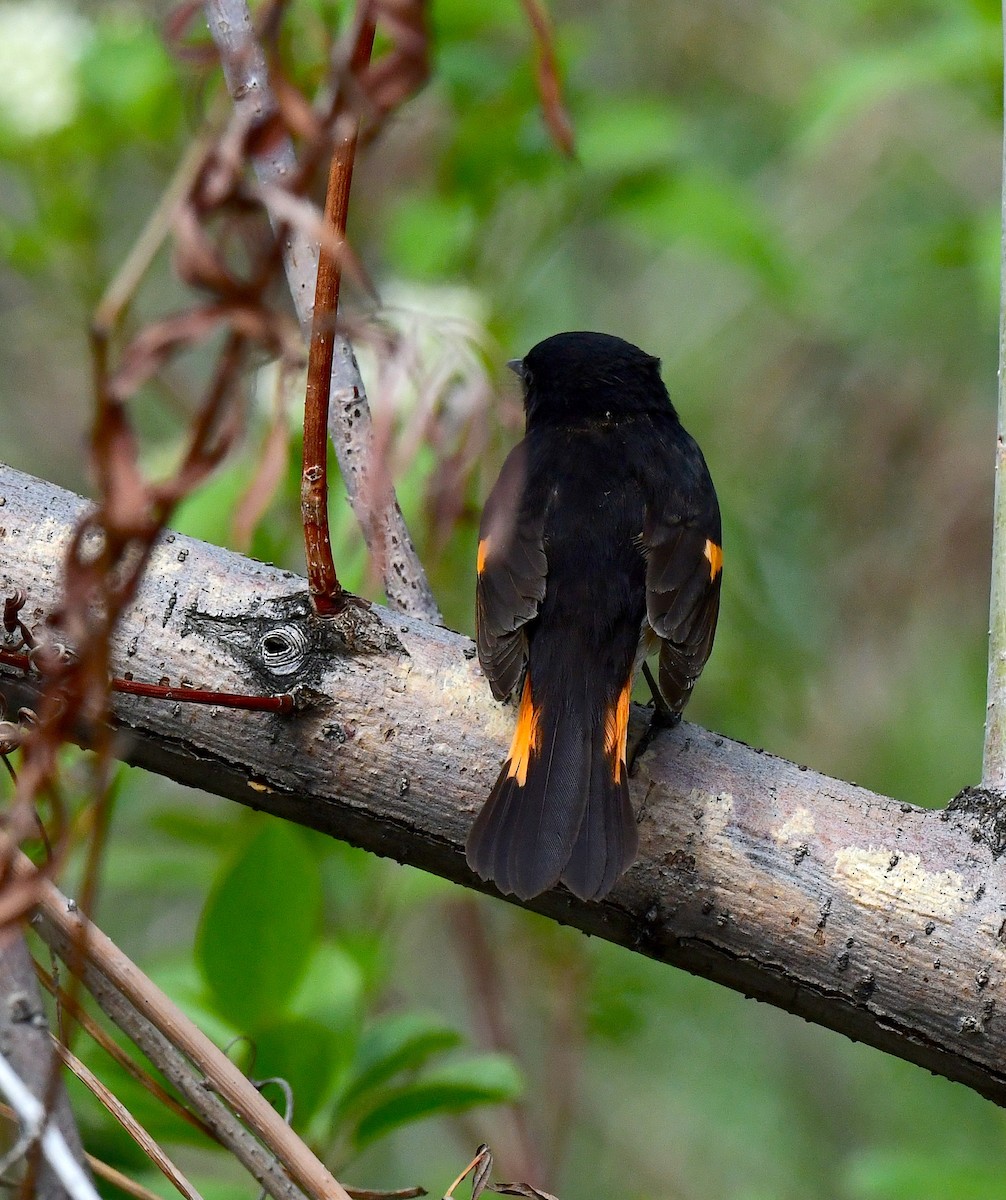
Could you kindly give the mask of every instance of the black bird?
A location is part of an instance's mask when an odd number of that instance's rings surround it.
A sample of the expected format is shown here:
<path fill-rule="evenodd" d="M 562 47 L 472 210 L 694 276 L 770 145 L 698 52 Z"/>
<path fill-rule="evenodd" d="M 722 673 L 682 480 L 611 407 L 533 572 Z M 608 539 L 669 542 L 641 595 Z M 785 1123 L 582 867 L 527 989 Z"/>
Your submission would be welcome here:
<path fill-rule="evenodd" d="M 497 782 L 473 826 L 466 845 L 472 871 L 504 892 L 528 900 L 562 881 L 576 896 L 591 901 L 604 897 L 635 858 L 639 842 L 627 787 L 626 738 L 631 692 L 636 671 L 648 653 L 659 648 L 658 688 L 670 719 L 678 719 L 712 647 L 719 606 L 722 560 L 720 511 L 700 448 L 682 426 L 661 378 L 659 360 L 618 337 L 592 332 L 567 332 L 548 338 L 510 365 L 523 380 L 526 436 L 509 454 L 482 513 L 477 566 L 476 618 L 478 655 L 495 697 L 503 700 L 523 684 L 513 742 Z"/>

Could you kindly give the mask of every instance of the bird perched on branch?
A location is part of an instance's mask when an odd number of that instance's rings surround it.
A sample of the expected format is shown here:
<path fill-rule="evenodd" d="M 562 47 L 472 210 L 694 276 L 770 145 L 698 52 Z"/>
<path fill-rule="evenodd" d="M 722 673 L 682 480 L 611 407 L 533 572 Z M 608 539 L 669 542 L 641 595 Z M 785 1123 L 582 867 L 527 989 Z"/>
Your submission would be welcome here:
<path fill-rule="evenodd" d="M 637 855 L 638 837 L 627 785 L 626 741 L 631 692 L 636 672 L 648 654 L 659 649 L 658 704 L 666 721 L 676 722 L 711 651 L 719 607 L 722 561 L 720 512 L 710 475 L 699 447 L 682 426 L 661 378 L 659 360 L 616 336 L 571 331 L 552 336 L 509 365 L 523 381 L 526 436 L 509 454 L 482 513 L 477 563 L 476 619 L 478 656 L 497 700 L 522 690 L 511 750 L 467 840 L 467 859 L 473 871 L 503 892 L 528 900 L 561 881 L 579 898 L 596 901 L 607 894 Z"/>

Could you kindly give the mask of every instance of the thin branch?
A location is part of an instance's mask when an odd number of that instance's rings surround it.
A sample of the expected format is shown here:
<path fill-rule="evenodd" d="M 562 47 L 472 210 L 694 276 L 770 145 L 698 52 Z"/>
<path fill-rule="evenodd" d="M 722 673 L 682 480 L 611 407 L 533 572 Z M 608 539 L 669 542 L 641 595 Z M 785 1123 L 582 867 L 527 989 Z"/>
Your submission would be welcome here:
<path fill-rule="evenodd" d="M 629 784 L 640 831 L 640 858 L 604 903 L 581 904 L 560 886 L 526 906 L 562 922 L 735 988 L 964 1083 L 1000 1104 L 1006 1099 L 1006 959 L 1005 801 L 978 791 L 964 792 L 943 812 L 924 810 L 821 775 L 685 723 L 656 737 Z M 315 708 L 289 717 L 182 706 L 179 713 L 131 696 L 116 698 L 117 752 L 129 761 L 477 888 L 462 851 L 471 822 L 492 786 L 512 735 L 513 711 L 492 701 L 469 639 L 378 608 L 351 605 L 330 621 L 312 618 L 304 579 L 179 535 L 154 549 L 150 571 L 113 644 L 113 664 L 151 676 L 168 671 L 236 690 L 269 676 L 261 648 L 275 636 L 300 638 L 301 656 L 285 665 L 284 688 L 301 683 L 318 698 Z M 8 468 L 0 468 L 5 528 L 18 531 L 0 541 L 0 593 L 22 586 L 30 595 L 26 619 L 40 623 L 58 591 L 64 545 L 85 502 Z M 32 698 L 24 676 L 0 677 L 12 711 Z M 646 718 L 636 709 L 631 730 L 637 736 Z"/>
<path fill-rule="evenodd" d="M 170 233 L 172 222 L 179 203 L 188 194 L 204 163 L 213 141 L 207 132 L 193 140 L 186 149 L 167 186 L 125 259 L 108 285 L 92 317 L 92 323 L 98 332 L 107 335 L 111 333 Z"/>
<path fill-rule="evenodd" d="M 982 787 L 1006 793 L 1006 481 L 1003 477 L 1006 466 L 1006 125 L 1003 135 L 1001 226 L 1000 252 L 1001 284 L 999 340 L 998 401 L 990 607 L 989 661 L 987 693 L 987 710 L 982 775 Z M 1006 2 L 1004 2 L 1004 37 L 1006 37 Z M 1006 95 L 1006 74 L 1004 74 L 1004 95 Z"/>
<path fill-rule="evenodd" d="M 86 1160 L 94 1175 L 112 1184 L 125 1194 L 134 1197 L 134 1200 L 163 1200 L 159 1195 L 132 1179 L 116 1168 L 91 1154 L 86 1154 Z"/>
<path fill-rule="evenodd" d="M 342 269 L 341 254 L 323 245 L 319 257 L 306 386 L 301 500 L 309 589 L 315 609 L 322 617 L 340 611 L 346 602 L 333 563 L 329 530 L 327 464 L 330 397 Z M 359 119 L 347 114 L 345 131 L 334 144 L 329 174 L 324 217 L 326 229 L 344 246 L 352 177 L 359 131 Z M 369 61 L 376 31 L 372 20 L 364 17 L 357 37 L 350 69 L 360 70 Z"/>
<path fill-rule="evenodd" d="M 48 1120 L 44 1106 L 32 1093 L 4 1056 L 0 1053 L 0 1089 L 18 1116 L 24 1136 L 32 1142 L 38 1137 L 46 1161 L 73 1200 L 101 1200 L 90 1180 L 70 1150 L 60 1130 Z"/>
<path fill-rule="evenodd" d="M 130 1178 L 109 1164 L 86 1152 L 84 1157 L 93 1174 L 113 1184 L 122 1191 L 138 1200 L 162 1200 L 158 1195 Z M 16 1125 L 18 1120 L 16 1112 L 7 1104 L 0 1102 L 0 1116 Z"/>
<path fill-rule="evenodd" d="M 45 1105 L 48 1121 L 57 1127 L 79 1164 L 85 1163 L 79 1136 L 62 1082 L 60 1064 L 50 1045 L 49 1029 L 35 975 L 33 961 L 21 932 L 13 929 L 8 935 L 0 954 L 0 1044 L 12 1067 L 32 1093 Z M 35 1162 L 35 1156 L 29 1153 L 29 1175 L 34 1170 L 32 1193 L 42 1200 L 63 1200 L 67 1192 L 46 1162 Z"/>
<path fill-rule="evenodd" d="M 485 927 L 484 909 L 472 899 L 464 897 L 450 908 L 449 915 L 459 958 L 467 981 L 480 1042 L 488 1049 L 520 1058 L 506 1014 L 505 982 Z M 542 1178 L 545 1173 L 539 1147 L 534 1139 L 528 1119 L 526 1100 L 517 1100 L 506 1107 L 514 1128 L 514 1153 L 501 1155 L 521 1178 Z"/>
<path fill-rule="evenodd" d="M 146 1130 L 106 1085 L 75 1055 L 57 1042 L 55 1046 L 62 1060 L 87 1089 L 94 1095 L 121 1127 L 180 1194 L 188 1200 L 203 1200 L 199 1193 Z"/>
<path fill-rule="evenodd" d="M 229 693 L 195 688 L 183 685 L 177 686 L 139 681 L 129 678 L 113 677 L 107 681 L 110 691 L 162 701 L 176 703 L 180 701 L 185 703 L 279 713 L 293 713 L 301 703 L 293 693 L 261 695 L 250 693 Z M 32 664 L 30 654 L 0 648 L 0 663 L 28 672 Z"/>
<path fill-rule="evenodd" d="M 389 606 L 441 625 L 442 618 L 392 489 L 387 499 L 369 485 L 373 477 L 374 435 L 367 394 L 350 342 L 336 329 L 334 339 L 329 430 L 349 499 L 371 553 L 381 566 Z M 239 113 L 245 113 L 250 127 L 264 126 L 278 115 L 279 107 L 270 87 L 266 57 L 258 42 L 245 0 L 205 0 L 206 19 L 220 55 L 229 91 Z M 284 225 L 277 230 L 283 238 L 283 260 L 294 305 L 306 341 L 310 342 L 319 251 L 298 226 Z M 253 168 L 262 189 L 288 186 L 297 176 L 298 166 L 291 138 L 273 131 L 253 152 Z"/>
<path fill-rule="evenodd" d="M 103 1028 L 76 999 L 55 984 L 54 979 L 36 962 L 35 970 L 40 982 L 56 999 L 62 1011 L 70 1013 L 76 1023 L 125 1071 L 161 1104 L 209 1138 L 213 1138 L 215 1134 L 202 1121 L 182 1105 L 133 1059 Z"/>
<path fill-rule="evenodd" d="M 21 856 L 14 864 L 17 879 L 34 881 L 40 897 L 33 927 L 68 965 L 79 955 L 82 981 L 106 1013 L 132 1038 L 270 1194 L 286 1200 L 302 1194 L 332 1200 L 348 1200 L 347 1193 L 233 1063 L 113 943 L 49 882 L 41 879 L 28 860 Z M 222 1120 L 220 1096 L 272 1153 L 268 1154 L 233 1121 Z M 278 1172 L 272 1155 L 283 1165 Z"/>
<path fill-rule="evenodd" d="M 572 123 L 563 101 L 558 62 L 552 25 L 548 14 L 540 0 L 521 0 L 535 39 L 537 56 L 536 67 L 536 81 L 544 119 L 555 143 L 563 153 L 570 157 L 575 157 L 575 138 Z"/>

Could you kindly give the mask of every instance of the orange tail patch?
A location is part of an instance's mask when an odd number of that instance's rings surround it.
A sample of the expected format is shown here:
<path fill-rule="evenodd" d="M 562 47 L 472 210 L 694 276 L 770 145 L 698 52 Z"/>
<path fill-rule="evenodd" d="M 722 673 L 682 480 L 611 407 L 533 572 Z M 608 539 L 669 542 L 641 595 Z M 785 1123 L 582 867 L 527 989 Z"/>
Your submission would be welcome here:
<path fill-rule="evenodd" d="M 509 778 L 514 778 L 520 787 L 525 786 L 528 767 L 532 753 L 538 750 L 540 742 L 540 722 L 541 710 L 535 707 L 532 695 L 530 675 L 526 678 L 518 713 L 517 722 L 508 759 L 509 765 L 507 773 Z"/>
<path fill-rule="evenodd" d="M 632 680 L 631 676 L 615 701 L 605 715 L 605 750 L 611 761 L 612 775 L 616 784 L 620 783 L 626 760 L 626 747 Z"/>

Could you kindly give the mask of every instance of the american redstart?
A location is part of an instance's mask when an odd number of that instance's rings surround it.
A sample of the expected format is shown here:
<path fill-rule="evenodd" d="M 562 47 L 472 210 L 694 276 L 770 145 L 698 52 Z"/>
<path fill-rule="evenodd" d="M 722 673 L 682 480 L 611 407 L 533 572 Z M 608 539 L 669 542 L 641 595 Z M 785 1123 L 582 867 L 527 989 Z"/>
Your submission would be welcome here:
<path fill-rule="evenodd" d="M 505 893 L 529 900 L 561 880 L 577 897 L 593 901 L 606 895 L 635 858 L 639 842 L 627 784 L 626 743 L 631 691 L 637 669 L 649 653 L 659 649 L 658 702 L 667 720 L 678 720 L 712 647 L 719 606 L 722 561 L 721 522 L 716 495 L 702 452 L 682 426 L 661 378 L 659 360 L 614 335 L 570 331 L 548 338 L 510 365 L 522 379 L 526 420 L 525 437 L 509 454 L 483 509 L 477 555 L 476 619 L 478 656 L 497 700 L 522 689 L 512 745 L 499 777 L 467 839 L 467 859 L 473 871 Z"/>

